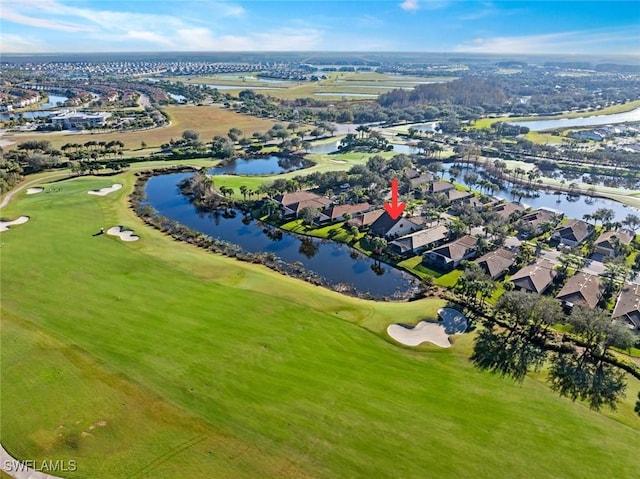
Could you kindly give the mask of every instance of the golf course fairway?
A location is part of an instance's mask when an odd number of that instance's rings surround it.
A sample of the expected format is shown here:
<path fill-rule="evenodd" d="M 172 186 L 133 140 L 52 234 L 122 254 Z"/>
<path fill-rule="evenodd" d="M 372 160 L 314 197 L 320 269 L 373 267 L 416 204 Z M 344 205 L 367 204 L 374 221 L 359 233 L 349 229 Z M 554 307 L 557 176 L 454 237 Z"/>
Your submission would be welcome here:
<path fill-rule="evenodd" d="M 542 376 L 528 377 L 522 385 L 475 369 L 468 359 L 474 333 L 458 336 L 450 349 L 427 346 L 408 348 L 396 344 L 384 333 L 390 323 L 416 324 L 422 319 L 434 319 L 444 300 L 423 300 L 406 303 L 381 303 L 350 298 L 254 265 L 212 254 L 173 240 L 142 223 L 127 206 L 135 176 L 130 172 L 108 177 L 85 177 L 58 182 L 36 195 L 17 194 L 1 212 L 2 219 L 29 216 L 29 221 L 1 233 L 1 443 L 14 457 L 24 460 L 76 460 L 77 470 L 57 474 L 69 478 L 230 478 L 239 477 L 412 478 L 640 478 L 640 420 L 632 413 L 639 382 L 630 379 L 626 398 L 617 411 L 592 412 L 585 405 L 560 398 L 549 390 Z M 141 238 L 131 243 L 96 231 L 118 224 Z M 102 197 L 86 193 L 120 183 L 124 188 Z"/>

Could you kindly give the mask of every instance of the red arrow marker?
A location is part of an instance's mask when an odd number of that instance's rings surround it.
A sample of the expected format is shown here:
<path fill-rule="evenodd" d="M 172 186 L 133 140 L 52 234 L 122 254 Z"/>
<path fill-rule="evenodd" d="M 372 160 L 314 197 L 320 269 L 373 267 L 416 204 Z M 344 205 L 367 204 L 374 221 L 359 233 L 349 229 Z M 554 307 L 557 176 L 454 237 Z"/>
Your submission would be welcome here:
<path fill-rule="evenodd" d="M 406 206 L 404 202 L 398 203 L 398 179 L 391 179 L 391 191 L 392 199 L 391 203 L 385 203 L 384 207 L 386 211 L 393 220 L 397 219 L 401 215 L 404 210 Z"/>

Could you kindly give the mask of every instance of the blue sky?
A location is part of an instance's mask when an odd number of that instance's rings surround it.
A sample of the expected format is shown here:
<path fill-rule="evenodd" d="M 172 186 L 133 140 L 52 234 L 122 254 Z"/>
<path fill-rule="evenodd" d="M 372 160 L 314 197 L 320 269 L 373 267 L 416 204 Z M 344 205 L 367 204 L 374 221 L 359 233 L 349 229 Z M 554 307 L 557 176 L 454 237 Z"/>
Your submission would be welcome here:
<path fill-rule="evenodd" d="M 359 1 L 289 0 L 279 1 L 167 0 L 0 0 L 0 51 L 7 53 L 149 51 L 323 51 L 402 51 L 507 53 L 640 54 L 640 0 L 614 1 L 528 1 L 376 0 Z"/>

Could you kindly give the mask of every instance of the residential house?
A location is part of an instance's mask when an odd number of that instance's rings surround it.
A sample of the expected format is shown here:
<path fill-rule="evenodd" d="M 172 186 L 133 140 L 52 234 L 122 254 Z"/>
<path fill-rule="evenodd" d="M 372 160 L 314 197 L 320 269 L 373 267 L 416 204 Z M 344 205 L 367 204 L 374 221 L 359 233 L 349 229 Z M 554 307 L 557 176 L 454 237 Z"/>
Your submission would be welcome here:
<path fill-rule="evenodd" d="M 612 315 L 612 319 L 622 321 L 632 329 L 640 332 L 640 284 L 635 284 L 627 283 L 623 288 L 618 298 Z"/>
<path fill-rule="evenodd" d="M 355 215 L 346 223 L 350 226 L 355 226 L 362 230 L 368 228 L 385 213 L 385 210 L 381 208 Z"/>
<path fill-rule="evenodd" d="M 433 176 L 429 174 L 423 174 L 417 177 L 409 178 L 409 181 L 411 189 L 415 189 L 419 188 L 423 185 L 428 184 L 433 181 Z"/>
<path fill-rule="evenodd" d="M 552 284 L 557 273 L 554 269 L 554 264 L 550 261 L 546 259 L 542 259 L 532 264 L 524 267 L 515 273 L 510 279 L 516 289 L 541 294 Z"/>
<path fill-rule="evenodd" d="M 566 307 L 580 306 L 592 309 L 596 307 L 602 296 L 603 292 L 603 286 L 598 276 L 597 276 L 580 271 L 569 279 L 564 286 L 556 296 L 563 304 Z"/>
<path fill-rule="evenodd" d="M 424 256 L 422 262 L 427 265 L 443 271 L 450 271 L 457 267 L 462 261 L 471 259 L 477 254 L 478 244 L 477 238 L 467 235 L 429 251 Z"/>
<path fill-rule="evenodd" d="M 394 220 L 386 211 L 371 225 L 370 230 L 371 234 L 378 236 L 389 238 L 395 238 L 421 229 L 425 226 L 426 222 L 424 218 L 416 216 L 412 217 L 405 217 L 401 216 Z"/>
<path fill-rule="evenodd" d="M 495 205 L 492 209 L 492 211 L 497 213 L 501 218 L 508 221 L 512 214 L 517 213 L 521 213 L 525 211 L 524 207 L 516 203 L 510 202 L 506 202 L 508 203 L 503 203 Z"/>
<path fill-rule="evenodd" d="M 496 280 L 506 274 L 509 269 L 513 267 L 515 263 L 516 254 L 513 252 L 504 248 L 499 248 L 499 249 L 489 252 L 474 261 L 485 271 L 485 272 L 491 279 Z"/>
<path fill-rule="evenodd" d="M 473 194 L 467 191 L 460 191 L 455 189 L 448 189 L 444 194 L 445 194 L 451 204 L 461 203 L 465 200 L 473 196 Z"/>
<path fill-rule="evenodd" d="M 573 247 L 578 245 L 587 239 L 594 231 L 594 226 L 582 220 L 571 219 L 567 222 L 557 227 L 551 235 L 551 239 L 559 243 Z"/>
<path fill-rule="evenodd" d="M 524 215 L 519 219 L 519 229 L 523 237 L 537 236 L 541 233 L 545 224 L 551 223 L 556 224 L 559 220 L 558 216 L 552 212 L 544 209 L 540 209 Z"/>
<path fill-rule="evenodd" d="M 596 240 L 594 244 L 594 248 L 595 252 L 607 257 L 614 257 L 620 254 L 620 245 L 629 245 L 633 239 L 633 233 L 623 230 L 618 231 L 607 231 L 601 234 Z"/>
<path fill-rule="evenodd" d="M 428 190 L 429 193 L 445 193 L 450 190 L 455 189 L 455 187 L 452 183 L 441 181 L 435 181 L 430 184 Z"/>
<path fill-rule="evenodd" d="M 288 193 L 274 197 L 279 203 L 283 212 L 283 217 L 295 217 L 297 218 L 301 210 L 306 207 L 310 207 L 322 210 L 326 208 L 330 205 L 331 201 L 330 199 L 312 192 L 310 191 L 300 191 L 292 193 Z"/>
<path fill-rule="evenodd" d="M 410 255 L 417 254 L 426 249 L 440 243 L 448 238 L 448 227 L 442 225 L 418 231 L 401 237 L 389 243 L 389 248 L 391 252 L 400 255 Z"/>
<path fill-rule="evenodd" d="M 335 222 L 345 220 L 345 214 L 348 214 L 352 216 L 356 214 L 365 212 L 371 208 L 370 204 L 366 202 L 363 203 L 336 205 L 329 207 L 321 211 L 318 221 L 319 223 L 328 222 Z"/>

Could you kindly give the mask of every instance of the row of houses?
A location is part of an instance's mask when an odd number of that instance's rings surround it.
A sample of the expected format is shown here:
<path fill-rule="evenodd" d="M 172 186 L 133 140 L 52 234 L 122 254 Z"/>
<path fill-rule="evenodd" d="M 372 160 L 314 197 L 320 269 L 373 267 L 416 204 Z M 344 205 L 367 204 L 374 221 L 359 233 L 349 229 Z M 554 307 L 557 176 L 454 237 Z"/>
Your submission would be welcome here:
<path fill-rule="evenodd" d="M 376 209 L 368 203 L 333 205 L 331 199 L 309 191 L 282 194 L 275 198 L 280 204 L 284 218 L 298 217 L 303 208 L 310 207 L 320 210 L 319 223 L 343 221 L 348 218 L 348 224 L 362 230 L 368 230 L 371 234 L 389 239 L 388 248 L 390 253 L 400 256 L 411 256 L 422 254 L 422 264 L 444 272 L 453 270 L 466 260 L 473 260 L 494 280 L 499 280 L 508 273 L 513 273 L 510 279 L 516 289 L 542 294 L 550 288 L 558 274 L 553 263 L 546 259 L 540 259 L 515 271 L 516 251 L 502 247 L 479 256 L 480 240 L 474 236 L 466 235 L 450 241 L 449 230 L 446 225 L 439 224 L 427 227 L 426 219 L 419 216 L 392 218 L 381 208 Z M 603 294 L 603 286 L 599 277 L 585 272 L 580 272 L 570 278 L 556 296 L 568 309 L 576 305 L 595 309 Z M 640 330 L 640 288 L 629 284 L 624 287 L 618 299 L 613 316 Z M 582 220 L 569 220 L 555 227 L 550 238 L 561 245 L 576 246 L 587 240 L 595 231 L 594 226 Z M 621 244 L 630 244 L 633 239 L 633 233 L 622 230 L 604 232 L 594 241 L 595 251 L 607 257 L 619 255 Z M 528 223 L 531 229 L 537 230 L 544 224 L 551 222 L 557 224 L 563 215 L 553 210 L 540 209 L 521 215 L 517 221 L 521 224 Z M 525 211 L 522 206 L 514 203 L 499 203 L 492 205 L 492 210 L 506 220 L 514 221 L 514 213 L 521 214 Z"/>
<path fill-rule="evenodd" d="M 0 111 L 13 111 L 14 108 L 23 108 L 41 101 L 43 97 L 37 92 L 27 90 L 19 97 L 2 92 L 0 92 Z"/>

